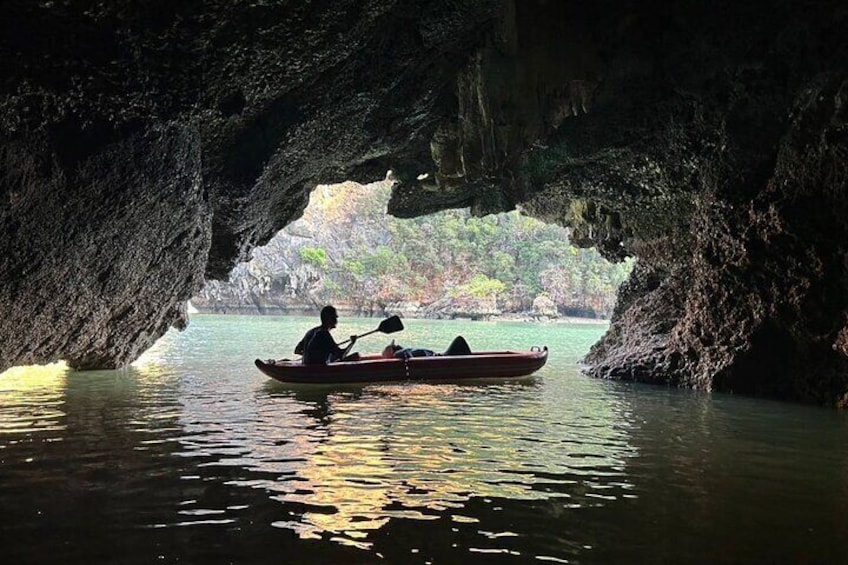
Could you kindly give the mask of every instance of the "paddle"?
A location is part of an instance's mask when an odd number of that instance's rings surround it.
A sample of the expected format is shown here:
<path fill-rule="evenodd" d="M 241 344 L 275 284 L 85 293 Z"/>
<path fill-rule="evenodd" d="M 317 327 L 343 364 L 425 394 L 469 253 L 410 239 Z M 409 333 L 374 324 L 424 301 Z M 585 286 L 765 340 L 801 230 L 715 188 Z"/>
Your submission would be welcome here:
<path fill-rule="evenodd" d="M 401 319 L 396 315 L 395 315 L 383 320 L 376 329 L 356 336 L 357 340 L 368 335 L 378 332 L 386 334 L 394 333 L 404 329 Z M 341 346 L 352 340 L 349 339 L 337 344 Z"/>

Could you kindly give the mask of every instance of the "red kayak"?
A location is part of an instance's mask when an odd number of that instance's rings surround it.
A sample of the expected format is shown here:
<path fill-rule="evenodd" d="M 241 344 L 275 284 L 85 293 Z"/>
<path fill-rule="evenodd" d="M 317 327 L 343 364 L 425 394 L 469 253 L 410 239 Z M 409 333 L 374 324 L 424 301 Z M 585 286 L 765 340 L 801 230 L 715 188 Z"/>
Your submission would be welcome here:
<path fill-rule="evenodd" d="M 548 354 L 547 347 L 541 348 L 535 347 L 528 351 L 502 351 L 479 352 L 468 355 L 442 355 L 404 359 L 383 357 L 376 355 L 362 357 L 356 361 L 337 362 L 325 365 L 305 365 L 298 361 L 286 361 L 267 362 L 257 359 L 255 363 L 258 369 L 270 377 L 282 382 L 323 384 L 328 383 L 366 383 L 396 381 L 452 381 L 470 379 L 523 377 L 531 374 L 545 365 Z"/>

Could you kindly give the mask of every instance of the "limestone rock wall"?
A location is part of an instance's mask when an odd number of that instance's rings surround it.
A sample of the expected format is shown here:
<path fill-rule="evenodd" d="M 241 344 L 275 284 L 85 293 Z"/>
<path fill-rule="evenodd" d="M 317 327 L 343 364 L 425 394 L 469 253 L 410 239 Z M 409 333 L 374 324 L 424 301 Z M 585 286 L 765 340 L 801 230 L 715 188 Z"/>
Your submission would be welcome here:
<path fill-rule="evenodd" d="M 524 206 L 533 214 L 576 227 L 579 242 L 596 245 L 611 258 L 622 252 L 635 253 L 642 264 L 621 296 L 611 330 L 586 358 L 590 374 L 843 406 L 848 403 L 848 358 L 840 345 L 848 315 L 845 235 L 848 194 L 846 119 L 846 39 L 835 30 L 847 14 L 835 4 L 818 4 L 814 10 L 786 4 L 762 19 L 767 10 L 731 9 L 720 16 L 735 23 L 723 33 L 710 25 L 716 14 L 691 24 L 692 38 L 686 49 L 688 69 L 675 69 L 676 53 L 656 53 L 651 70 L 629 78 L 632 95 L 621 99 L 618 86 L 603 84 L 593 114 L 565 124 L 549 138 L 546 150 L 529 152 L 529 181 L 540 189 Z M 632 107 L 632 96 L 644 101 L 641 107 Z"/>
<path fill-rule="evenodd" d="M 0 240 L 1 269 L 4 283 L 0 287 L 0 366 L 64 360 L 77 367 L 116 367 L 133 361 L 172 325 L 185 325 L 185 293 L 200 284 L 210 241 L 211 205 L 202 184 L 196 130 L 175 125 L 155 128 L 115 143 L 69 171 L 45 155 L 44 148 L 21 143 L 5 145 L 0 154 L 7 190 L 0 220 L 6 236 Z"/>
<path fill-rule="evenodd" d="M 500 11 L 499 1 L 421 2 L 387 0 L 320 3 L 203 1 L 171 2 L 127 0 L 108 2 L 11 0 L 0 4 L 0 276 L 0 371 L 11 365 L 65 359 L 78 368 L 116 367 L 132 361 L 171 325 L 184 324 L 183 305 L 208 278 L 223 277 L 254 248 L 301 214 L 317 182 L 383 178 L 394 161 L 416 163 L 429 159 L 429 138 L 445 108 L 452 106 L 455 74 Z"/>
<path fill-rule="evenodd" d="M 598 247 L 610 260 L 636 254 L 641 264 L 621 294 L 610 331 L 584 360 L 593 375 L 760 395 L 842 406 L 848 404 L 848 374 L 844 347 L 848 309 L 845 243 L 846 167 L 846 68 L 848 11 L 839 2 L 597 3 L 591 6 L 536 2 L 507 4 L 501 24 L 458 77 L 457 119 L 442 124 L 430 144 L 435 166 L 426 178 L 401 178 L 389 210 L 402 216 L 426 213 L 434 207 L 469 205 L 480 214 L 512 205 L 544 220 L 571 226 L 575 244 Z"/>

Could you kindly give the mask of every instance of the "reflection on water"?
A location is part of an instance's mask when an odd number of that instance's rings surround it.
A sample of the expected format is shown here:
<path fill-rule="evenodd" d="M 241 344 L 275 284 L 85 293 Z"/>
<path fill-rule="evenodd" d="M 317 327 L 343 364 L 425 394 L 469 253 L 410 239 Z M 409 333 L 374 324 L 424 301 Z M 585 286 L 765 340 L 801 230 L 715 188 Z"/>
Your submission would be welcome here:
<path fill-rule="evenodd" d="M 329 534 L 337 541 L 368 549 L 367 533 L 385 525 L 392 518 L 431 520 L 450 512 L 455 520 L 477 521 L 460 513 L 470 497 L 501 497 L 516 501 L 560 498 L 570 507 L 594 505 L 601 499 L 613 499 L 630 488 L 623 473 L 628 450 L 625 433 L 610 426 L 584 442 L 579 438 L 589 428 L 569 430 L 562 426 L 544 433 L 543 425 L 548 415 L 540 395 L 540 384 L 532 382 L 480 386 L 422 385 L 383 386 L 338 393 L 299 393 L 267 386 L 268 396 L 257 401 L 255 419 L 271 425 L 251 427 L 254 436 L 245 435 L 233 443 L 218 435 L 205 434 L 205 441 L 183 445 L 188 453 L 210 453 L 211 446 L 232 444 L 253 445 L 254 449 L 221 453 L 217 464 L 232 465 L 273 475 L 274 479 L 250 480 L 238 483 L 270 492 L 275 500 L 303 506 L 291 519 L 274 522 L 272 526 L 291 528 L 303 538 L 319 539 Z M 189 411 L 193 424 L 203 429 L 211 425 L 198 412 Z M 597 416 L 614 420 L 617 416 L 614 407 Z M 499 414 L 502 406 L 511 404 L 509 414 Z"/>
<path fill-rule="evenodd" d="M 0 397 L 4 409 L 0 413 L 0 434 L 25 434 L 34 430 L 46 432 L 56 432 L 65 430 L 60 421 L 64 414 L 63 409 L 63 391 L 68 370 L 63 363 L 36 367 L 13 367 L 0 375 Z"/>
<path fill-rule="evenodd" d="M 0 375 L 0 490 L 3 494 L 2 530 L 9 562 L 43 562 L 60 554 L 64 562 L 288 562 L 585 562 L 839 561 L 848 547 L 848 429 L 845 414 L 791 405 L 592 380 L 577 375 L 573 363 L 604 328 L 589 326 L 409 322 L 404 339 L 411 344 L 447 343 L 459 332 L 479 349 L 548 344 L 552 352 L 548 366 L 531 378 L 482 384 L 399 384 L 331 387 L 285 386 L 262 377 L 250 363 L 292 336 L 285 352 L 312 323 L 310 319 L 197 317 L 185 334 L 171 334 L 127 370 L 78 373 L 59 367 L 17 370 Z M 367 319 L 354 327 L 350 334 L 369 330 Z"/>

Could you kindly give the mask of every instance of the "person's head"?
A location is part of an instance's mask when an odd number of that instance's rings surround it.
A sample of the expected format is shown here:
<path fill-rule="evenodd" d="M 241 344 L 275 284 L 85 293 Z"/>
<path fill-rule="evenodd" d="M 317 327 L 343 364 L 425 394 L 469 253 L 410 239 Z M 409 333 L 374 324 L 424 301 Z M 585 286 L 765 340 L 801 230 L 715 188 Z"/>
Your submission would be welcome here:
<path fill-rule="evenodd" d="M 321 310 L 320 314 L 321 324 L 324 328 L 331 329 L 336 327 L 338 318 L 337 312 L 335 308 L 331 305 L 327 305 Z"/>
<path fill-rule="evenodd" d="M 390 344 L 386 346 L 382 352 L 381 356 L 385 358 L 393 358 L 395 353 L 403 348 L 399 345 L 396 345 L 394 339 Z"/>

